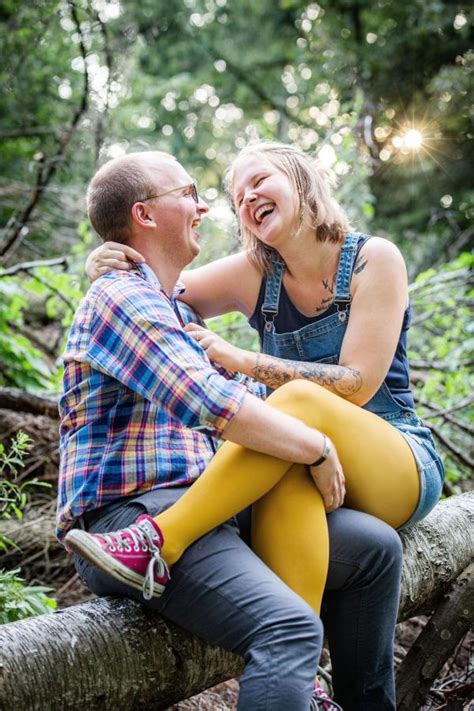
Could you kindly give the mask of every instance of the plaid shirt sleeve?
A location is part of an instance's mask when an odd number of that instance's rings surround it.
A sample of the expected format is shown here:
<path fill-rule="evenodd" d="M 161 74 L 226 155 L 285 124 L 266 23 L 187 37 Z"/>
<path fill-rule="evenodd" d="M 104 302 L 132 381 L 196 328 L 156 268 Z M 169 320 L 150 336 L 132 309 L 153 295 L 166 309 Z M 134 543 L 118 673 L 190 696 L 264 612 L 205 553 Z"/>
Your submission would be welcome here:
<path fill-rule="evenodd" d="M 214 370 L 203 350 L 182 328 L 168 298 L 139 277 L 130 276 L 124 279 L 111 279 L 97 293 L 91 314 L 90 337 L 86 351 L 86 358 L 94 368 L 114 378 L 142 397 L 163 407 L 171 417 L 178 419 L 183 425 L 192 429 L 212 429 L 219 434 L 239 410 L 247 391 L 243 385 L 225 379 Z"/>

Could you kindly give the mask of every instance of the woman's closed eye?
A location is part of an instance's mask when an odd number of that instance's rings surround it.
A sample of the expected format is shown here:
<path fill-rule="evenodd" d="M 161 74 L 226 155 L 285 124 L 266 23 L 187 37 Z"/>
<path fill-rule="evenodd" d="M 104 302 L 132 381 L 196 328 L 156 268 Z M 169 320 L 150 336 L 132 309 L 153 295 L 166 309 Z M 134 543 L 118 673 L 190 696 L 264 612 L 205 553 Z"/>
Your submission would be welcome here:
<path fill-rule="evenodd" d="M 258 187 L 268 176 L 266 175 L 256 177 L 253 181 L 252 186 L 254 189 Z M 244 198 L 239 196 L 238 197 L 237 201 L 236 199 L 236 204 L 239 209 L 242 206 Z"/>

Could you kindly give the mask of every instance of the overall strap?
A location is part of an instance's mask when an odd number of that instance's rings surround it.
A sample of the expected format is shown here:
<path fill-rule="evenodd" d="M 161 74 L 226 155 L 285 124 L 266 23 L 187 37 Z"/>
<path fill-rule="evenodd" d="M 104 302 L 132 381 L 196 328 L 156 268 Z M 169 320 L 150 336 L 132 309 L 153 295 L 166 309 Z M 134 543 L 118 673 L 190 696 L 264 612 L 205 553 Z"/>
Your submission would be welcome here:
<path fill-rule="evenodd" d="M 360 233 L 350 233 L 346 236 L 342 246 L 340 255 L 336 281 L 336 291 L 334 301 L 339 312 L 341 307 L 345 307 L 346 312 L 351 302 L 350 286 L 353 268 Z"/>
<path fill-rule="evenodd" d="M 264 299 L 261 309 L 261 313 L 265 323 L 264 328 L 267 333 L 273 332 L 274 328 L 274 321 L 278 313 L 278 306 L 285 266 L 283 262 L 278 256 L 273 259 L 273 268 L 271 274 L 267 276 L 266 281 Z"/>

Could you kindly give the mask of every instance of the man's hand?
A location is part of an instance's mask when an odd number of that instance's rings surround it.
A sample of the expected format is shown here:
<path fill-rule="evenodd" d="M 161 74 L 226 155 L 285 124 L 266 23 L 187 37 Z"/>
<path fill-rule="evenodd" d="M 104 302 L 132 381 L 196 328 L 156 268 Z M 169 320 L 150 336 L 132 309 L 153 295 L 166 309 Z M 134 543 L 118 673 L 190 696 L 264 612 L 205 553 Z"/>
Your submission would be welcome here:
<path fill-rule="evenodd" d="M 245 351 L 229 343 L 213 332 L 194 323 L 190 323 L 185 326 L 185 331 L 194 338 L 205 351 L 210 361 L 218 364 L 222 366 L 227 370 L 233 372 L 242 372 L 242 362 Z"/>
<path fill-rule="evenodd" d="M 141 254 L 127 245 L 122 244 L 109 241 L 95 249 L 90 253 L 86 261 L 85 270 L 89 280 L 91 283 L 104 274 L 113 269 L 128 270 L 133 266 L 132 262 L 143 263 L 146 261 Z"/>
<path fill-rule="evenodd" d="M 316 467 L 310 467 L 310 473 L 316 485 L 322 496 L 327 513 L 333 511 L 342 506 L 345 495 L 345 480 L 341 465 L 334 445 L 331 441 L 331 451 L 326 461 Z"/>

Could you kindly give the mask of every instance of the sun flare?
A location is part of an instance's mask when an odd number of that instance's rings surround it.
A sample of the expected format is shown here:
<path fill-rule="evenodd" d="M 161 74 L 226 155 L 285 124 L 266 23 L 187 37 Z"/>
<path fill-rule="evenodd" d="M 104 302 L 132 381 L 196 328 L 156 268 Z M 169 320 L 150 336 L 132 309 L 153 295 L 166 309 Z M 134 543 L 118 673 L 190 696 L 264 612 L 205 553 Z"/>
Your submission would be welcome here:
<path fill-rule="evenodd" d="M 423 135 L 418 129 L 411 128 L 402 135 L 402 139 L 404 147 L 410 150 L 418 150 L 422 147 L 423 143 Z"/>

